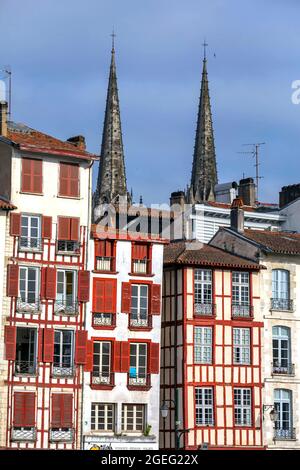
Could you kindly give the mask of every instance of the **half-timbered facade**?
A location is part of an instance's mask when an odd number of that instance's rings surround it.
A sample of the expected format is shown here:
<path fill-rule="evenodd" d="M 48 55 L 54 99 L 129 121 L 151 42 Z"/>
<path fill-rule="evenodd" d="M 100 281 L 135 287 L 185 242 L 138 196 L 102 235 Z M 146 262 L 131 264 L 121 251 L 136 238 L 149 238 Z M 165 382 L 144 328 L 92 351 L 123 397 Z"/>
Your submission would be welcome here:
<path fill-rule="evenodd" d="M 161 309 L 161 294 L 163 247 L 162 240 L 144 235 L 110 230 L 106 231 L 100 227 L 93 226 L 89 252 L 88 268 L 91 272 L 91 301 L 88 305 L 87 326 L 89 339 L 88 346 L 88 356 L 84 381 L 83 420 L 84 448 L 141 449 L 157 449 L 159 429 L 159 391 L 160 383 L 159 372 Z"/>
<path fill-rule="evenodd" d="M 86 270 L 86 261 L 91 199 L 91 167 L 94 156 L 86 152 L 83 137 L 73 138 L 66 142 L 60 141 L 23 125 L 8 123 L 7 134 L 0 137 L 0 190 L 17 208 L 11 215 L 6 229 L 4 294 L 1 309 L 1 338 L 4 334 L 4 349 L 1 353 L 1 383 L 5 398 L 1 403 L 1 447 L 20 448 L 64 449 L 81 448 L 81 409 L 83 366 L 86 361 L 87 333 L 84 328 L 85 320 L 85 308 L 89 292 L 89 274 Z"/>
<path fill-rule="evenodd" d="M 261 410 L 262 402 L 262 379 L 261 364 L 262 330 L 263 325 L 260 313 L 259 286 L 259 268 L 258 264 L 195 241 L 191 242 L 173 242 L 165 248 L 164 263 L 161 368 L 161 401 L 169 410 L 166 417 L 161 418 L 160 447 L 166 449 L 177 447 L 194 450 L 204 447 L 215 449 L 251 448 L 259 449 L 263 447 Z"/>

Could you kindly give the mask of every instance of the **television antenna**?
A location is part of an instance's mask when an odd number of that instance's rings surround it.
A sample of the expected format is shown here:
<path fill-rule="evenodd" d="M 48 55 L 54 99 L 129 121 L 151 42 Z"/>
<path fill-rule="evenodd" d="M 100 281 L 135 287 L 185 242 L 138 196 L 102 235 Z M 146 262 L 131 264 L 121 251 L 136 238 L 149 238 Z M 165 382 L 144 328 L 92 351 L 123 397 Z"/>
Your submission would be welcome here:
<path fill-rule="evenodd" d="M 252 148 L 251 150 L 242 152 L 238 152 L 238 153 L 243 154 L 248 154 L 252 156 L 255 160 L 254 167 L 255 167 L 255 171 L 256 189 L 257 194 L 256 196 L 258 201 L 259 180 L 263 178 L 264 177 L 260 175 L 259 168 L 261 164 L 260 161 L 259 150 L 262 145 L 265 145 L 265 142 L 260 142 L 258 143 L 241 144 L 244 146 L 251 146 Z"/>
<path fill-rule="evenodd" d="M 4 74 L 4 80 L 8 80 L 8 111 L 9 121 L 11 118 L 11 112 L 12 94 L 12 74 L 10 66 L 6 66 L 2 69 L 0 69 L 0 72 Z"/>

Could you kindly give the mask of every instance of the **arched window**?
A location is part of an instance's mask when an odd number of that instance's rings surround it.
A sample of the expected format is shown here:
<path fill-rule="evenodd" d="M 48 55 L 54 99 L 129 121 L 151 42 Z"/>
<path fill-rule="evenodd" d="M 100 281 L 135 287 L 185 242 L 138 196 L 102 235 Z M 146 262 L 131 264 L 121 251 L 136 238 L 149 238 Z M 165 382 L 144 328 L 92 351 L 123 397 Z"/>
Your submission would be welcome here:
<path fill-rule="evenodd" d="M 272 309 L 277 310 L 291 310 L 290 293 L 290 274 L 288 270 L 278 269 L 273 269 L 272 272 Z"/>
<path fill-rule="evenodd" d="M 273 348 L 273 355 L 272 374 L 293 374 L 293 366 L 291 363 L 291 351 L 290 328 L 283 326 L 276 325 L 272 328 Z"/>
<path fill-rule="evenodd" d="M 296 436 L 293 427 L 292 404 L 292 393 L 290 390 L 282 389 L 274 389 L 274 406 L 277 413 L 277 418 L 275 422 L 275 438 L 280 439 L 292 439 Z"/>

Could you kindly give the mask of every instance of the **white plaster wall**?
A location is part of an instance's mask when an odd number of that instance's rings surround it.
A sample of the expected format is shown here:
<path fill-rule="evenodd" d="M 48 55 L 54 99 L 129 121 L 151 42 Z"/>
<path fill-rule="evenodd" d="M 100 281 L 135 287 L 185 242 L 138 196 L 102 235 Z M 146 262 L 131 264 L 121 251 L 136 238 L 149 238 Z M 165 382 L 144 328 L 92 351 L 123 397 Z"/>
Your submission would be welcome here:
<path fill-rule="evenodd" d="M 286 217 L 286 221 L 283 225 L 282 229 L 285 230 L 290 230 L 300 232 L 300 198 L 299 198 L 294 201 L 285 207 L 281 210 L 281 214 L 285 216 Z"/>

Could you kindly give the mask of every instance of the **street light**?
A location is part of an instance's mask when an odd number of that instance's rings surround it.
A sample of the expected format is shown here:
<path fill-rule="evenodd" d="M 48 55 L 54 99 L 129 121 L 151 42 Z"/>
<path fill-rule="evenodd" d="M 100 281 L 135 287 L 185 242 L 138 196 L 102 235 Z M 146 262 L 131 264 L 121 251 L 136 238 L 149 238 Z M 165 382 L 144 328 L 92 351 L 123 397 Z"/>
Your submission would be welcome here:
<path fill-rule="evenodd" d="M 271 421 L 274 422 L 276 422 L 277 421 L 279 416 L 278 412 L 275 407 L 274 405 L 263 405 L 263 418 L 266 411 L 270 410 L 269 416 Z"/>
<path fill-rule="evenodd" d="M 169 402 L 173 404 L 175 409 L 175 448 L 177 451 L 180 447 L 180 439 L 182 435 L 189 432 L 189 429 L 181 430 L 179 429 L 181 422 L 178 418 L 178 409 L 175 400 L 170 399 L 164 401 L 160 408 L 161 415 L 164 420 L 168 417 L 169 409 L 167 402 Z"/>

